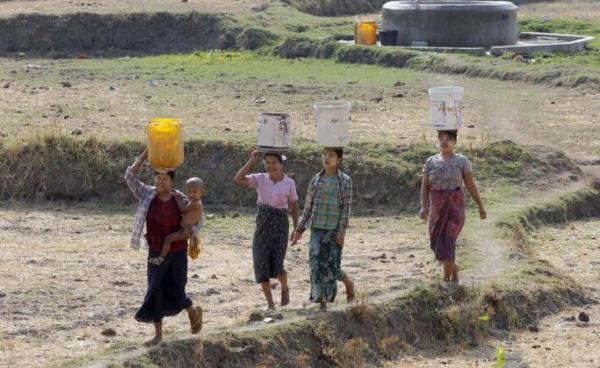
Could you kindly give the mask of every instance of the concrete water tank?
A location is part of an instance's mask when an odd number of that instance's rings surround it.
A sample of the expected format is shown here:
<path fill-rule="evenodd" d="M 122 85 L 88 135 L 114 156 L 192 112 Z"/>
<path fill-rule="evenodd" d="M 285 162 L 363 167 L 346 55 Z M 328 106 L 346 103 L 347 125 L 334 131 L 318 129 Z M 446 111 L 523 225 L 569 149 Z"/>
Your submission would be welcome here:
<path fill-rule="evenodd" d="M 436 47 L 486 47 L 516 44 L 518 39 L 517 6 L 508 1 L 457 1 L 453 0 L 439 1 L 391 1 L 383 5 L 382 16 L 382 31 L 398 31 L 396 46 L 410 46 L 414 43 L 425 43 L 429 46 Z"/>

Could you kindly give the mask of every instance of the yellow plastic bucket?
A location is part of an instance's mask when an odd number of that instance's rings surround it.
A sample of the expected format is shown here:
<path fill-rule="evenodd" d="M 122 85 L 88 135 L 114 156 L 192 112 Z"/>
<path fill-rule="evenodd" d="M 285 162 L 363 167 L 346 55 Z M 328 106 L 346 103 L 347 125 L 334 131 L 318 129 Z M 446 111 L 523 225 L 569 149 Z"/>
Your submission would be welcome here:
<path fill-rule="evenodd" d="M 377 23 L 374 21 L 357 21 L 355 24 L 355 45 L 377 45 Z"/>
<path fill-rule="evenodd" d="M 148 142 L 148 159 L 151 166 L 156 169 L 174 169 L 183 164 L 184 158 L 184 150 L 182 128 L 180 120 L 171 118 L 155 118 L 150 121 L 147 126 Z"/>

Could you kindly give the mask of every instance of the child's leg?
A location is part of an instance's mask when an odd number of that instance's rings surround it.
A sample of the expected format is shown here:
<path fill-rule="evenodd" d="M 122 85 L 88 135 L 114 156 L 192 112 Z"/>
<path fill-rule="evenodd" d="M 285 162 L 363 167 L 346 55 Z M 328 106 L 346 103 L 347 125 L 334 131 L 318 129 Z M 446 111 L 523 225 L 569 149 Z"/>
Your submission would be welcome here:
<path fill-rule="evenodd" d="M 164 259 L 168 255 L 171 248 L 171 243 L 178 241 L 186 240 L 185 233 L 186 232 L 182 229 L 181 229 L 176 232 L 170 234 L 166 236 L 163 245 L 161 252 L 160 257 Z"/>

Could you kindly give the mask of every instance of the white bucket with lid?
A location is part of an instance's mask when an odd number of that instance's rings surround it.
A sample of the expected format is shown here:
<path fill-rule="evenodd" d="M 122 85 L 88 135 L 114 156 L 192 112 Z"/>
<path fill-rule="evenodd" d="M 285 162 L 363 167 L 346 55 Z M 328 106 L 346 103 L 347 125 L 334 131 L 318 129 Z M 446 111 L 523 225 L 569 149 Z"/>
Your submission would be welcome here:
<path fill-rule="evenodd" d="M 268 151 L 277 150 L 286 150 L 290 148 L 292 141 L 292 129 L 290 115 L 281 113 L 262 113 L 259 118 L 258 125 L 258 145 L 259 150 L 264 150 Z"/>
<path fill-rule="evenodd" d="M 431 102 L 431 124 L 434 129 L 439 130 L 456 130 L 460 128 L 462 123 L 462 106 L 464 94 L 464 88 L 456 86 L 431 87 L 428 92 Z"/>
<path fill-rule="evenodd" d="M 350 142 L 351 118 L 350 120 L 351 103 L 344 101 L 325 101 L 314 104 L 314 109 L 317 131 L 317 143 L 323 147 L 339 148 L 347 146 Z"/>

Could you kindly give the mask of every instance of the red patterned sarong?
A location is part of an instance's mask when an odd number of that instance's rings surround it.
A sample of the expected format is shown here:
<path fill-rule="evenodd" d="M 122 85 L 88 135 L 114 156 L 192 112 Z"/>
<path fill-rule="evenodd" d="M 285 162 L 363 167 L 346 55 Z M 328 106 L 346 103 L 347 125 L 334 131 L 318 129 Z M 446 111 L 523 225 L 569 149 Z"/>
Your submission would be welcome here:
<path fill-rule="evenodd" d="M 429 213 L 429 224 L 430 246 L 434 253 L 437 260 L 442 261 L 455 261 L 455 255 L 456 241 L 464 225 L 466 210 L 465 196 L 461 188 L 457 188 L 453 190 L 443 190 L 431 189 L 431 205 Z"/>

